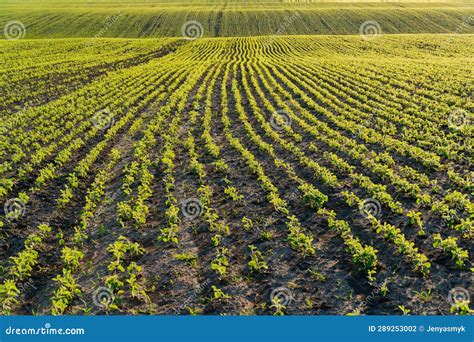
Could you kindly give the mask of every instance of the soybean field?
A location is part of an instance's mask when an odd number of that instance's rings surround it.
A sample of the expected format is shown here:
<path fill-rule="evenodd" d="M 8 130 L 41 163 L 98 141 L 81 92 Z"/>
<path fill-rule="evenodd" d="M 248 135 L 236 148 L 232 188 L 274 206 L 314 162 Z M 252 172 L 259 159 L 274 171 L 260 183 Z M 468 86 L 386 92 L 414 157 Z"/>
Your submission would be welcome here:
<path fill-rule="evenodd" d="M 195 2 L 185 5 L 145 2 L 132 6 L 117 2 L 78 7 L 45 1 L 45 7 L 1 2 L 0 26 L 6 25 L 0 49 L 0 306 L 3 315 L 143 315 L 438 315 L 471 314 L 473 226 L 473 103 L 474 7 L 467 3 L 248 3 L 219 1 L 210 3 Z"/>

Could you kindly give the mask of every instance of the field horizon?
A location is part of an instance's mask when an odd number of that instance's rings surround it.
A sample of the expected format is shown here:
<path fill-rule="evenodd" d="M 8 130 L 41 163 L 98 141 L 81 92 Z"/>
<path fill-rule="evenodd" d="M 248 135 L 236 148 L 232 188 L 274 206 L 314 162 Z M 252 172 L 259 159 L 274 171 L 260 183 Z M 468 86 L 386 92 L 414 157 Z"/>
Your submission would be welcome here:
<path fill-rule="evenodd" d="M 5 25 L 12 16 L 22 22 L 26 29 L 26 38 L 95 37 L 125 37 L 130 38 L 153 37 L 176 37 L 181 35 L 182 26 L 185 22 L 193 20 L 201 23 L 204 36 L 253 36 L 283 34 L 288 35 L 297 34 L 322 35 L 359 34 L 360 25 L 364 22 L 376 18 L 383 34 L 406 33 L 474 33 L 474 4 L 449 2 L 441 3 L 404 2 L 400 3 L 358 3 L 296 3 L 261 2 L 209 3 L 199 2 L 187 4 L 173 3 L 139 3 L 127 4 L 103 2 L 91 5 L 86 3 L 48 3 L 44 6 L 37 6 L 29 4 L 10 4 L 0 2 L 0 25 Z"/>

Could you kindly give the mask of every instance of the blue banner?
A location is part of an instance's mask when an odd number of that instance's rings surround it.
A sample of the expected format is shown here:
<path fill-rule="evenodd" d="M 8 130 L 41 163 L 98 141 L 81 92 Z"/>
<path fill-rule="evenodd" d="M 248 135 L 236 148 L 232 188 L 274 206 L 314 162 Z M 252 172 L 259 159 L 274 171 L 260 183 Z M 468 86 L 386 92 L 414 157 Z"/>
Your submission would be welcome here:
<path fill-rule="evenodd" d="M 45 316 L 5 316 L 0 318 L 1 328 L 0 341 L 55 341 L 59 340 L 86 341 L 200 341 L 210 342 L 215 341 L 246 341 L 269 341 L 273 342 L 286 341 L 296 342 L 301 341 L 362 341 L 366 342 L 373 341 L 414 341 L 418 342 L 427 341 L 473 342 L 473 316 L 359 316 L 355 317 L 339 316 L 292 316 L 278 317 L 264 316 L 228 317 L 206 316 Z"/>

